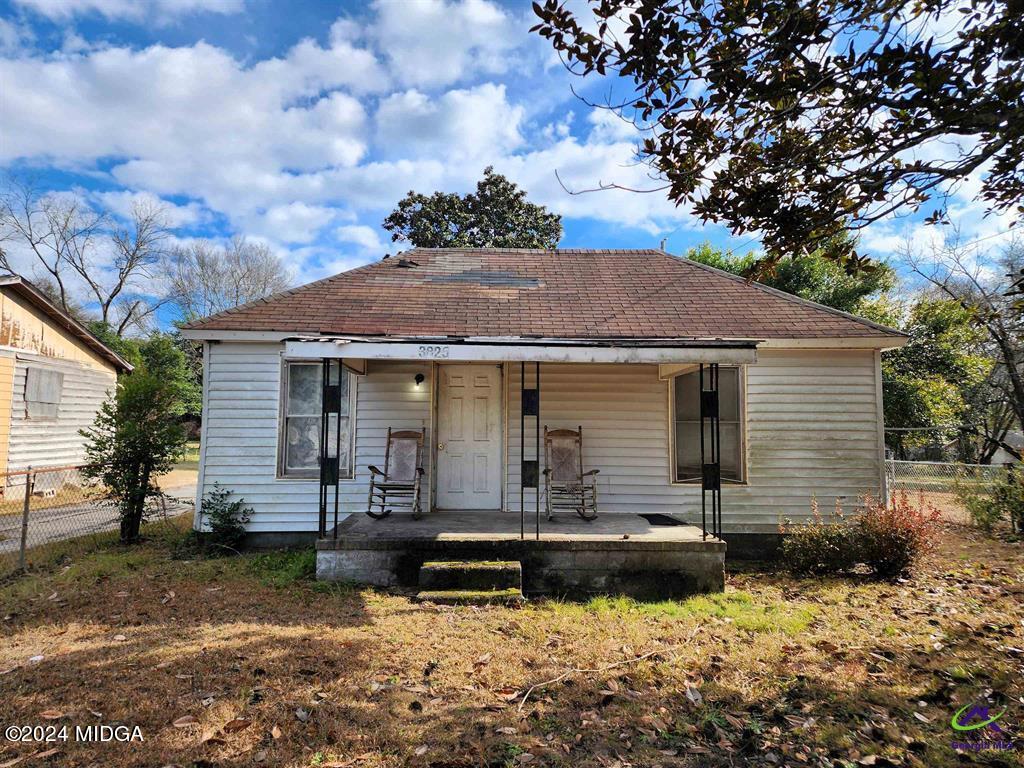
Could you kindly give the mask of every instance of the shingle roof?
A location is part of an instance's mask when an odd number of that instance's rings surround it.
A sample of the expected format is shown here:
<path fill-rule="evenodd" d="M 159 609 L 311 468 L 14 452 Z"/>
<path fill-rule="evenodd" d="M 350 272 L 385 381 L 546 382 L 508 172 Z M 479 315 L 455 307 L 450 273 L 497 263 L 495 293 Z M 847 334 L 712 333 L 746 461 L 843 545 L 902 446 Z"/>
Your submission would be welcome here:
<path fill-rule="evenodd" d="M 334 334 L 408 336 L 535 336 L 565 338 L 710 338 L 799 339 L 845 337 L 899 339 L 899 332 L 658 250 L 584 250 L 414 249 L 390 258 L 272 296 L 190 324 L 189 330 L 261 331 L 327 335 Z"/>

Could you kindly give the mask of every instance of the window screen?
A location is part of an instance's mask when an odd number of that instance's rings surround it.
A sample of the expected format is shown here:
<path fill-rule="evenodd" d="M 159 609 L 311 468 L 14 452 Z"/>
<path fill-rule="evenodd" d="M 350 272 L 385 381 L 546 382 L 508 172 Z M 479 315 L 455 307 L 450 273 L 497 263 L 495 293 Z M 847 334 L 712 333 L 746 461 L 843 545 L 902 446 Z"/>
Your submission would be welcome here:
<path fill-rule="evenodd" d="M 700 434 L 700 378 L 698 370 L 675 377 L 673 384 L 673 406 L 675 457 L 674 478 L 676 482 L 699 481 L 701 477 Z M 721 442 L 720 449 L 721 475 L 723 479 L 742 480 L 742 458 L 741 390 L 739 368 L 720 367 L 719 373 L 720 429 Z M 710 425 L 705 425 L 704 434 L 706 456 L 710 456 Z"/>
<path fill-rule="evenodd" d="M 320 439 L 322 396 L 322 366 L 320 362 L 290 362 L 285 365 L 280 464 L 282 476 L 316 477 L 319 473 L 318 455 Z M 354 402 L 353 374 L 343 370 L 341 384 L 341 403 L 339 415 L 330 414 L 328 428 L 328 455 L 334 457 L 338 429 L 341 429 L 340 442 L 339 477 L 352 477 L 352 446 Z M 337 368 L 332 365 L 331 378 L 338 376 Z"/>

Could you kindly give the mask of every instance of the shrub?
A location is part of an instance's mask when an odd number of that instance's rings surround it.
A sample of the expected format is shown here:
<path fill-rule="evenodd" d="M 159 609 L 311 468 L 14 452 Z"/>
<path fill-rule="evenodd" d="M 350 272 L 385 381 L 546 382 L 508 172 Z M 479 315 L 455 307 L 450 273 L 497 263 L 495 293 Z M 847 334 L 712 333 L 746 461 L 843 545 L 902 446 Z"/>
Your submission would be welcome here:
<path fill-rule="evenodd" d="M 888 504 L 869 497 L 864 499 L 863 506 L 855 522 L 858 558 L 878 578 L 895 578 L 908 573 L 924 554 L 933 546 L 938 518 L 938 511 L 923 504 L 916 506 L 910 502 L 905 491 L 893 496 Z"/>
<path fill-rule="evenodd" d="M 229 500 L 232 492 L 221 487 L 217 482 L 212 490 L 202 498 L 201 509 L 203 527 L 209 531 L 200 535 L 207 552 L 220 553 L 233 552 L 237 553 L 246 533 L 246 525 L 250 520 L 252 509 L 244 505 L 244 499 Z"/>
<path fill-rule="evenodd" d="M 967 512 L 972 524 L 989 533 L 1001 521 L 1009 521 L 1015 530 L 1020 531 L 1024 522 L 1024 477 L 1018 469 L 1000 473 L 998 480 L 990 484 L 979 484 L 958 480 L 954 486 L 954 492 L 958 500 Z"/>
<path fill-rule="evenodd" d="M 913 506 L 904 493 L 894 497 L 888 504 L 879 502 L 870 496 L 864 497 L 854 517 L 845 519 L 839 502 L 831 520 L 823 520 L 816 502 L 812 500 L 812 522 L 798 526 L 782 525 L 779 530 L 786 535 L 781 550 L 783 564 L 795 575 L 820 575 L 850 573 L 863 564 L 875 577 L 894 578 L 909 572 L 933 543 L 938 512 L 923 505 Z"/>
<path fill-rule="evenodd" d="M 793 526 L 785 525 L 780 527 L 780 532 L 786 534 L 781 547 L 781 556 L 788 569 L 796 575 L 823 575 L 851 570 L 857 565 L 857 549 L 853 530 L 844 517 L 838 501 L 835 512 L 830 520 L 825 520 L 819 510 L 816 498 L 811 500 L 813 520 L 805 525 Z"/>
<path fill-rule="evenodd" d="M 185 430 L 174 417 L 179 402 L 177 394 L 160 376 L 140 367 L 130 374 L 119 377 L 114 396 L 103 403 L 92 427 L 79 431 L 86 439 L 85 450 L 86 463 L 81 472 L 85 478 L 102 483 L 106 492 L 117 503 L 120 519 L 120 536 L 123 543 L 137 542 L 140 537 L 140 527 L 147 514 L 147 501 L 163 495 L 154 479 L 171 469 L 183 452 L 186 438 Z"/>

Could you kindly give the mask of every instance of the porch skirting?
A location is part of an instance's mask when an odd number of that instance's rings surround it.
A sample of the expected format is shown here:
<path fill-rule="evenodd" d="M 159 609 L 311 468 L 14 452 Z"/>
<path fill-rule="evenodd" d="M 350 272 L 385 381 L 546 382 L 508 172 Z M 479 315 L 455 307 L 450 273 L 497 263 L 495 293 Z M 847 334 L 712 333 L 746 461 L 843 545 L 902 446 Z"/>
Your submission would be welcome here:
<path fill-rule="evenodd" d="M 528 526 L 527 538 L 520 540 L 518 516 L 493 512 L 489 518 L 475 518 L 479 513 L 464 514 L 438 513 L 419 521 L 402 518 L 376 522 L 358 515 L 340 524 L 336 539 L 330 535 L 317 541 L 317 579 L 354 582 L 383 587 L 417 587 L 419 568 L 427 560 L 494 560 L 521 562 L 524 592 L 529 595 L 555 595 L 575 598 L 601 594 L 619 594 L 641 599 L 663 599 L 724 590 L 725 542 L 713 538 L 703 539 L 700 530 L 691 526 L 652 526 L 637 515 L 605 515 L 593 524 L 576 521 L 555 524 L 543 522 L 540 541 Z"/>

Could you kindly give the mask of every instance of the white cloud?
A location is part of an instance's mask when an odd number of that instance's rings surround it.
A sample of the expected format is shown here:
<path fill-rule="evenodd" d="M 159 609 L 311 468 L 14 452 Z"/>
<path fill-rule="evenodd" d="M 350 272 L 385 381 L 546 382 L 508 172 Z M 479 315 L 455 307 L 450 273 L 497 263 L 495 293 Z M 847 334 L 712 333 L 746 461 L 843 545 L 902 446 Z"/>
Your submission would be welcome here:
<path fill-rule="evenodd" d="M 502 155 L 519 147 L 524 142 L 519 128 L 523 115 L 523 107 L 508 104 L 505 85 L 486 83 L 468 90 L 450 90 L 438 98 L 432 98 L 417 90 L 394 94 L 382 101 L 376 115 L 378 146 L 384 154 L 404 156 L 440 156 L 469 157 Z"/>
<path fill-rule="evenodd" d="M 56 21 L 65 21 L 76 16 L 97 14 L 109 19 L 124 19 L 134 21 L 154 20 L 163 23 L 180 16 L 201 12 L 221 14 L 235 14 L 244 10 L 244 0 L 14 0 L 16 4 Z"/>
<path fill-rule="evenodd" d="M 378 231 L 368 226 L 362 225 L 345 225 L 335 229 L 334 234 L 339 241 L 353 244 L 357 246 L 363 251 L 383 255 L 385 247 L 381 241 Z"/>
<path fill-rule="evenodd" d="M 135 192 L 126 190 L 97 193 L 93 196 L 104 209 L 126 219 L 130 216 L 135 205 L 140 205 L 160 208 L 164 212 L 168 225 L 172 228 L 176 228 L 194 225 L 209 220 L 210 214 L 199 204 L 193 201 L 182 206 L 163 199 L 149 192 Z"/>
<path fill-rule="evenodd" d="M 510 52 L 528 39 L 528 26 L 519 23 L 498 6 L 484 0 L 465 0 L 459 3 L 450 3 L 443 0 L 410 0 L 403 2 L 376 0 L 373 6 L 377 17 L 369 33 L 388 60 L 392 71 L 406 85 L 425 87 L 446 85 L 481 75 L 503 73 L 510 68 Z"/>
<path fill-rule="evenodd" d="M 340 215 L 339 210 L 325 206 L 309 205 L 302 202 L 293 202 L 288 204 L 274 206 L 260 216 L 252 217 L 246 230 L 258 237 L 264 237 L 271 241 L 287 243 L 308 243 L 315 239 L 320 230 Z"/>
<path fill-rule="evenodd" d="M 25 43 L 31 41 L 33 37 L 32 31 L 23 25 L 7 19 L 0 18 L 0 53 L 14 52 L 18 49 Z"/>

